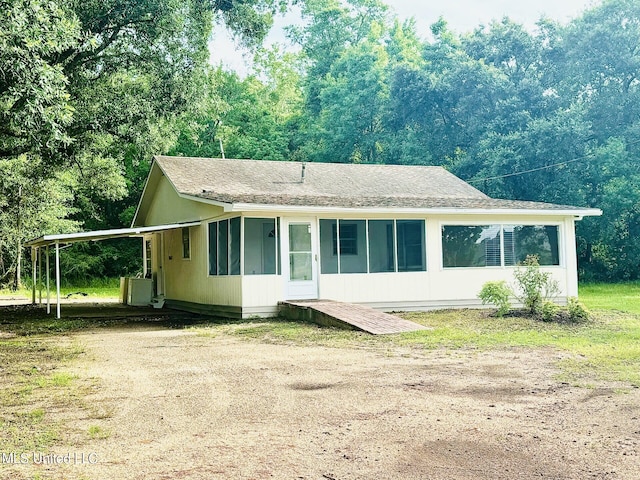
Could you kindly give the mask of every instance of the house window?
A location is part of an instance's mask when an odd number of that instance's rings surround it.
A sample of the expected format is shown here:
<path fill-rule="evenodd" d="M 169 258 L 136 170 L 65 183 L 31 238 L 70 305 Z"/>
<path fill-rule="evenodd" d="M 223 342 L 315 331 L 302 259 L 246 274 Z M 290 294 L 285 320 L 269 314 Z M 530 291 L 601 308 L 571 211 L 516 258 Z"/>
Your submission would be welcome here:
<path fill-rule="evenodd" d="M 339 265 L 340 273 L 367 273 L 366 225 L 366 220 L 338 220 L 338 232 L 340 249 L 339 254 Z"/>
<path fill-rule="evenodd" d="M 218 231 L 217 236 L 218 240 L 217 251 L 217 257 L 218 261 L 217 268 L 218 275 L 228 275 L 229 271 L 229 220 L 224 220 L 219 222 L 218 223 Z"/>
<path fill-rule="evenodd" d="M 505 255 L 504 256 L 505 265 L 509 266 L 519 264 L 529 255 L 536 255 L 540 265 L 547 266 L 556 266 L 560 264 L 559 259 L 558 226 L 548 226 L 538 225 L 534 226 L 514 225 L 505 225 L 503 228 Z"/>
<path fill-rule="evenodd" d="M 279 225 L 277 225 L 276 219 L 270 218 L 244 218 L 244 271 L 245 275 L 272 275 L 277 273 L 278 261 Z"/>
<path fill-rule="evenodd" d="M 320 233 L 321 273 L 367 273 L 366 220 L 320 220 Z"/>
<path fill-rule="evenodd" d="M 358 255 L 358 230 L 356 222 L 348 222 L 340 219 L 340 233 L 339 237 L 340 241 L 340 255 Z M 336 224 L 333 224 L 333 254 L 338 255 L 337 229 Z"/>
<path fill-rule="evenodd" d="M 229 271 L 230 275 L 240 275 L 241 272 L 240 263 L 241 217 L 230 218 L 229 224 L 230 232 L 229 246 L 230 244 L 229 253 Z"/>
<path fill-rule="evenodd" d="M 241 223 L 240 217 L 233 217 L 235 218 L 209 223 L 208 227 L 209 231 L 209 243 L 208 247 L 209 255 L 209 275 L 240 275 L 240 245 Z"/>
<path fill-rule="evenodd" d="M 399 272 L 422 271 L 426 271 L 425 252 L 425 224 L 423 220 L 399 220 L 396 222 L 397 242 L 397 263 Z"/>
<path fill-rule="evenodd" d="M 445 268 L 450 267 L 473 267 L 500 266 L 500 235 L 501 229 L 500 225 L 486 225 L 484 226 L 442 226 L 443 264 Z"/>
<path fill-rule="evenodd" d="M 209 259 L 209 275 L 218 275 L 217 262 L 217 239 L 218 223 L 216 222 L 208 223 L 209 237 L 208 253 Z"/>
<path fill-rule="evenodd" d="M 338 274 L 338 256 L 334 248 L 334 244 L 337 250 L 337 220 L 320 219 L 320 244 L 321 266 L 321 272 L 324 274 Z"/>
<path fill-rule="evenodd" d="M 369 220 L 368 224 L 369 230 L 369 268 L 371 273 L 386 272 L 395 272 L 395 243 L 394 220 Z"/>
<path fill-rule="evenodd" d="M 483 226 L 442 226 L 443 267 L 447 268 L 457 267 L 514 266 L 521 262 L 529 255 L 537 255 L 541 266 L 559 265 L 558 226 L 494 225 L 485 225 Z"/>
<path fill-rule="evenodd" d="M 320 236 L 321 268 L 322 274 L 339 273 L 365 273 L 426 271 L 425 220 L 320 220 Z"/>
<path fill-rule="evenodd" d="M 190 229 L 187 227 L 183 227 L 182 230 L 182 258 L 185 259 L 190 259 Z"/>

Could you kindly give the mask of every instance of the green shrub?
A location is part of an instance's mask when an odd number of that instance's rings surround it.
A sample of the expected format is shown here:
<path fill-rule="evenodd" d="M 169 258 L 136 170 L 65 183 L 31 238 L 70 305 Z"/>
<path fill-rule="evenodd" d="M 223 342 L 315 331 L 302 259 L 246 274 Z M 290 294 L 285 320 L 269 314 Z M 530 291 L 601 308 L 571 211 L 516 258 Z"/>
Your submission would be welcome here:
<path fill-rule="evenodd" d="M 590 313 L 582 303 L 578 301 L 577 297 L 569 297 L 567 307 L 570 319 L 573 321 L 585 321 L 589 319 Z"/>
<path fill-rule="evenodd" d="M 506 283 L 505 281 L 489 281 L 484 284 L 478 296 L 482 301 L 484 305 L 489 304 L 496 306 L 497 310 L 496 314 L 500 317 L 504 316 L 510 309 L 510 298 L 513 292 Z"/>
<path fill-rule="evenodd" d="M 546 322 L 550 322 L 554 320 L 560 309 L 558 305 L 550 301 L 545 301 L 542 305 L 541 310 L 542 320 Z"/>
<path fill-rule="evenodd" d="M 556 296 L 560 291 L 558 282 L 553 278 L 551 273 L 542 271 L 539 264 L 537 255 L 529 255 L 519 266 L 514 272 L 514 276 L 517 288 L 517 297 L 531 314 L 537 314 L 541 312 L 544 302 Z"/>

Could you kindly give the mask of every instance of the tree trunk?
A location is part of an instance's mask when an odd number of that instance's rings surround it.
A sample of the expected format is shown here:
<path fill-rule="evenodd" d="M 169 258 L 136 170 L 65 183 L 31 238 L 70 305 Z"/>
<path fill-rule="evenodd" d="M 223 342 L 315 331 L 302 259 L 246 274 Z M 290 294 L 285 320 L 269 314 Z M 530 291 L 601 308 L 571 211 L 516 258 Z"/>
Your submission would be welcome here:
<path fill-rule="evenodd" d="M 16 259 L 17 257 L 16 266 L 16 271 L 13 284 L 13 289 L 18 290 L 21 286 L 21 273 L 22 251 L 21 226 L 21 202 L 22 188 L 20 185 L 18 189 L 17 216 L 16 224 L 17 228 L 17 240 L 16 242 L 17 252 Z"/>
<path fill-rule="evenodd" d="M 17 290 L 21 288 L 21 273 L 22 251 L 22 245 L 19 239 L 17 247 L 18 248 L 17 255 L 16 271 L 15 273 L 13 285 L 13 291 Z"/>

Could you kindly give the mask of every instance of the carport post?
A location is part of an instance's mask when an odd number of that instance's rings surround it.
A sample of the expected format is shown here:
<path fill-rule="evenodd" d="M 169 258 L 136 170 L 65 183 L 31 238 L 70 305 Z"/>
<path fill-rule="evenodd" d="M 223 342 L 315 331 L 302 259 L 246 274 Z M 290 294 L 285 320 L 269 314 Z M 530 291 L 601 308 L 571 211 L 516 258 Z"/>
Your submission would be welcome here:
<path fill-rule="evenodd" d="M 55 245 L 56 247 L 56 293 L 57 297 L 56 314 L 56 318 L 59 319 L 61 318 L 60 294 L 60 248 L 59 241 L 56 241 Z"/>
<path fill-rule="evenodd" d="M 32 304 L 36 304 L 36 294 L 37 272 L 36 268 L 37 264 L 37 248 L 31 247 L 32 270 L 32 278 L 33 282 L 32 289 Z"/>
<path fill-rule="evenodd" d="M 49 245 L 47 245 L 46 248 L 46 278 L 47 300 L 47 314 L 51 314 L 50 301 L 50 272 L 49 249 Z"/>
<path fill-rule="evenodd" d="M 42 277 L 42 252 L 40 248 L 38 248 L 38 270 L 39 280 L 38 284 L 39 298 L 39 302 L 38 300 L 39 305 L 42 305 L 42 284 L 43 286 Z"/>

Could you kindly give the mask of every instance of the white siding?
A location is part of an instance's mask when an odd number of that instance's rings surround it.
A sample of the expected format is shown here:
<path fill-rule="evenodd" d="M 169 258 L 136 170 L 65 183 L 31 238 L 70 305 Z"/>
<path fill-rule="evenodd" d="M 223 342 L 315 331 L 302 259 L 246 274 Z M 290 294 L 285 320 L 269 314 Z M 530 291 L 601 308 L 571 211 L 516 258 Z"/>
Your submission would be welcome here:
<path fill-rule="evenodd" d="M 359 303 L 383 303 L 387 304 L 395 302 L 403 303 L 420 301 L 429 299 L 429 274 L 425 272 L 411 272 L 409 273 L 384 273 L 362 274 L 320 275 L 320 297 L 324 299 L 330 299 L 339 301 Z"/>
<path fill-rule="evenodd" d="M 556 267 L 545 267 L 558 281 L 561 287 L 561 300 L 577 294 L 577 281 L 574 219 L 570 217 L 466 216 L 402 216 L 408 219 L 422 219 L 426 221 L 426 244 L 427 272 L 355 274 L 319 274 L 319 298 L 367 304 L 388 309 L 414 309 L 453 306 L 479 306 L 478 293 L 485 282 L 491 280 L 505 280 L 512 284 L 514 267 L 452 268 L 442 268 L 441 225 L 458 224 L 554 224 L 559 226 L 560 265 Z M 274 314 L 278 302 L 284 299 L 286 289 L 283 275 L 208 276 L 207 221 L 200 226 L 191 228 L 191 259 L 182 259 L 181 229 L 164 232 L 164 264 L 167 298 L 206 305 L 224 305 L 242 307 L 244 316 Z M 372 218 L 392 219 L 387 215 L 361 217 L 353 216 L 341 218 L 363 219 Z M 278 212 L 261 213 L 254 217 L 278 216 Z M 282 269 L 286 271 L 287 259 L 283 259 Z M 319 219 L 310 217 L 314 222 Z"/>
<path fill-rule="evenodd" d="M 284 298 L 284 280 L 282 276 L 276 275 L 245 275 L 242 280 L 242 288 L 244 292 L 242 306 L 251 308 L 269 306 L 274 306 Z"/>

